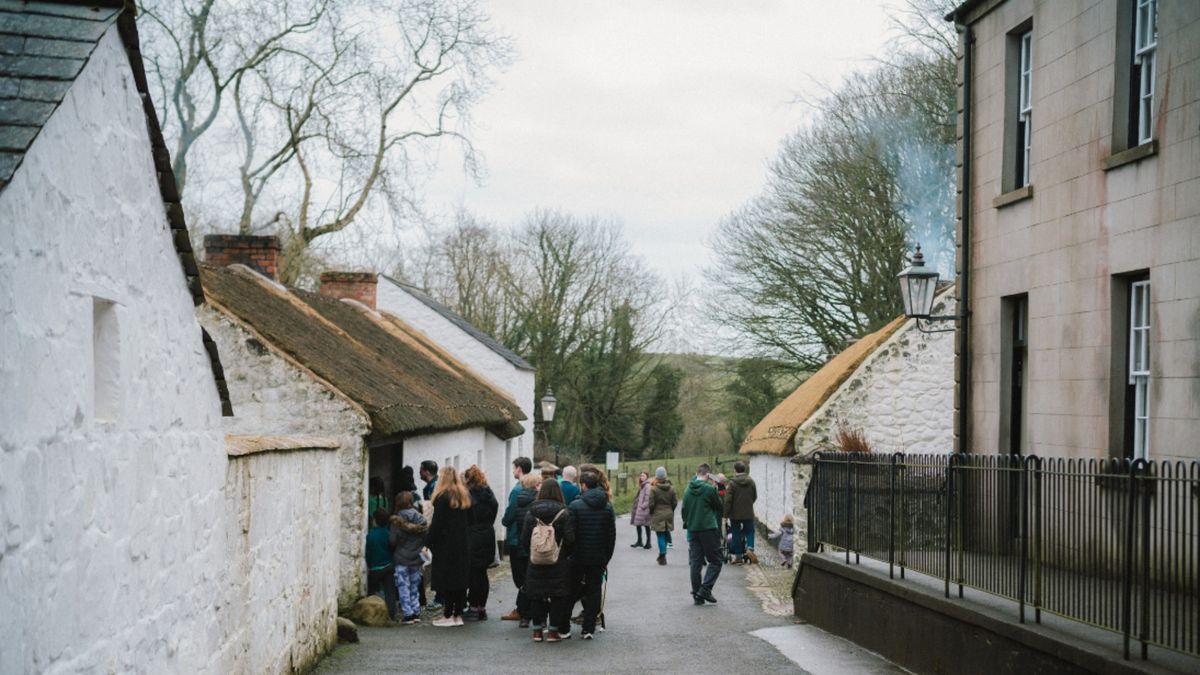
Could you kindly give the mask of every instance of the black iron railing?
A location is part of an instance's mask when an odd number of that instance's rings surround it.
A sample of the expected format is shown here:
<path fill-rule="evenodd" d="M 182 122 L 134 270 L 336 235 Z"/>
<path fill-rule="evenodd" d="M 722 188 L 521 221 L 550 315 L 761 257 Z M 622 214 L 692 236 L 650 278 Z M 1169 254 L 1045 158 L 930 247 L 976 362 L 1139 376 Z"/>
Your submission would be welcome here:
<path fill-rule="evenodd" d="M 1200 463 L 1024 457 L 963 454 L 934 455 L 817 453 L 808 497 L 808 549 L 815 552 L 821 544 L 843 550 L 847 564 L 863 556 L 886 562 L 893 577 L 911 570 L 944 579 L 946 597 L 969 587 L 1016 601 L 1021 623 L 1031 611 L 1036 622 L 1045 612 L 1123 634 L 1126 659 L 1132 642 L 1140 642 L 1143 659 L 1150 644 L 1200 656 Z"/>

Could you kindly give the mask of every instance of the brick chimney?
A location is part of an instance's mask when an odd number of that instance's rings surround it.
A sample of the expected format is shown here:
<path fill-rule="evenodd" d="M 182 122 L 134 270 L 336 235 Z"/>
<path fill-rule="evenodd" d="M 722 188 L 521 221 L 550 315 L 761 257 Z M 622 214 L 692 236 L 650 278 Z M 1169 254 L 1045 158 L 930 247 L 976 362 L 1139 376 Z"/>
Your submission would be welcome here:
<path fill-rule="evenodd" d="M 376 297 L 377 275 L 372 272 L 340 272 L 332 271 L 320 274 L 320 286 L 319 293 L 324 296 L 337 299 L 349 298 L 362 303 L 373 309 L 376 309 Z"/>
<path fill-rule="evenodd" d="M 280 244 L 276 236 L 218 235 L 204 236 L 205 261 L 211 265 L 223 267 L 233 264 L 243 264 L 272 279 L 277 279 Z"/>

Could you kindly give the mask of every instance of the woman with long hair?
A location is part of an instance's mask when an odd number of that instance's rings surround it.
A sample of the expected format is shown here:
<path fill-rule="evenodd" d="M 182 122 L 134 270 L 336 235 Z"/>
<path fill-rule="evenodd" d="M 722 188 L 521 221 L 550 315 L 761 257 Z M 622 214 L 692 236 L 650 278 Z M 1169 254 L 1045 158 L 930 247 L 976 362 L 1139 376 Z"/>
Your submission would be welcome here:
<path fill-rule="evenodd" d="M 547 480 L 542 483 L 538 491 L 538 499 L 532 503 L 526 515 L 521 537 L 522 546 L 530 555 L 525 581 L 525 592 L 530 599 L 533 628 L 532 640 L 536 642 L 556 642 L 570 637 L 570 614 L 574 599 L 573 590 L 570 583 L 571 573 L 570 557 L 574 543 L 574 529 L 572 517 L 563 500 L 562 490 L 555 480 Z M 553 528 L 554 539 L 560 547 L 554 562 L 538 562 L 538 552 L 530 547 L 536 525 L 547 525 Z"/>
<path fill-rule="evenodd" d="M 579 467 L 579 473 L 581 474 L 588 471 L 596 473 L 599 477 L 600 482 L 600 486 L 606 494 L 611 502 L 613 494 L 608 479 L 606 472 L 593 464 L 584 464 Z"/>
<path fill-rule="evenodd" d="M 647 549 L 651 548 L 650 533 L 651 516 L 649 500 L 651 487 L 647 471 L 642 471 L 638 477 L 637 491 L 630 519 L 631 524 L 637 529 L 637 541 L 630 547 Z M 643 546 L 643 530 L 645 534 L 645 542 Z"/>
<path fill-rule="evenodd" d="M 490 589 L 487 571 L 494 561 L 496 542 L 494 526 L 498 511 L 498 502 L 487 481 L 485 473 L 476 465 L 472 465 L 463 474 L 465 485 L 470 493 L 472 521 L 470 528 L 470 557 L 468 587 L 468 608 L 464 616 L 468 619 L 487 620 L 486 606 Z"/>
<path fill-rule="evenodd" d="M 427 537 L 426 543 L 433 556 L 431 582 L 432 587 L 443 596 L 443 618 L 432 620 L 432 626 L 462 626 L 468 585 L 470 554 L 470 529 L 472 522 L 471 496 L 453 465 L 442 468 L 437 479 L 436 487 L 431 497 L 434 513 Z"/>

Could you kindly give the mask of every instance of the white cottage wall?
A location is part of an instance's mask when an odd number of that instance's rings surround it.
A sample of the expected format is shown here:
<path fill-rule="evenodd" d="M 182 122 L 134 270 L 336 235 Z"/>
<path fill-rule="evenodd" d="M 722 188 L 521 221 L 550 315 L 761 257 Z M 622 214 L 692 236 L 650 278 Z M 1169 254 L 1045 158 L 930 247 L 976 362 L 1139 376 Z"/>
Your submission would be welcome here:
<path fill-rule="evenodd" d="M 781 457 L 770 455 L 755 455 L 748 458 L 750 476 L 755 481 L 758 498 L 754 507 L 756 519 L 771 530 L 777 530 L 784 515 L 793 513 L 793 496 L 792 483 L 794 479 L 794 466 L 791 462 L 791 457 Z"/>
<path fill-rule="evenodd" d="M 527 418 L 523 423 L 526 430 L 522 436 L 512 439 L 513 454 L 509 461 L 519 456 L 532 457 L 534 445 L 534 416 L 535 372 L 518 368 L 502 356 L 404 290 L 401 286 L 384 276 L 379 276 L 376 292 L 376 309 L 393 314 L 423 333 L 445 351 L 469 367 L 491 384 L 505 393 L 516 402 Z"/>
<path fill-rule="evenodd" d="M 922 333 L 911 320 L 874 351 L 814 414 L 800 426 L 795 439 L 796 451 L 801 454 L 833 448 L 839 423 L 862 430 L 877 453 L 947 453 L 953 450 L 953 381 L 954 355 L 953 332 Z M 947 294 L 941 297 L 934 307 L 934 314 L 947 315 L 956 312 L 955 300 Z"/>
<path fill-rule="evenodd" d="M 337 605 L 346 608 L 365 593 L 364 541 L 367 521 L 366 436 L 369 432 L 369 418 L 362 409 L 318 378 L 266 344 L 240 323 L 219 311 L 205 305 L 198 310 L 201 320 L 220 350 L 230 396 L 237 417 L 228 420 L 227 430 L 232 434 L 298 436 L 322 436 L 336 438 L 340 445 L 337 455 L 338 495 L 325 507 L 336 516 L 332 528 L 337 533 L 338 563 L 328 568 L 310 569 L 306 575 L 326 575 L 337 569 Z M 320 587 L 321 582 L 312 578 L 313 587 Z"/>
<path fill-rule="evenodd" d="M 9 185 L 0 194 L 0 442 L 0 630 L 6 638 L 0 653 L 0 672 L 232 672 L 233 664 L 218 657 L 225 636 L 218 616 L 226 556 L 222 516 L 226 461 L 217 390 L 165 217 L 141 102 L 116 28 L 103 37 L 61 105 L 44 126 Z M 106 310 L 105 339 L 95 339 L 93 308 Z"/>

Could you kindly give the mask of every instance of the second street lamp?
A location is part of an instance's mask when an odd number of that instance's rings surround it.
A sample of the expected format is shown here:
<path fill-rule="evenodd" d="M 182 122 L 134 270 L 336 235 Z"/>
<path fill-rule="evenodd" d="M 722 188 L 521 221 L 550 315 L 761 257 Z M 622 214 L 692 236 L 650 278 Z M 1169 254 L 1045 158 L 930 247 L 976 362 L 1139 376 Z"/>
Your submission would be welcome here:
<path fill-rule="evenodd" d="M 557 404 L 557 400 L 549 386 L 545 394 L 540 400 L 542 416 L 543 432 L 544 439 L 547 449 L 550 447 L 548 435 L 548 426 L 552 422 L 555 415 Z M 558 451 L 555 448 L 555 466 L 558 467 L 559 463 Z"/>
<path fill-rule="evenodd" d="M 904 308 L 905 317 L 917 319 L 917 328 L 924 332 L 949 332 L 955 328 L 927 330 L 920 325 L 923 318 L 926 322 L 936 321 L 953 321 L 959 319 L 959 315 L 932 316 L 931 314 L 937 289 L 939 274 L 935 269 L 926 266 L 920 245 L 918 243 L 909 266 L 898 275 Z"/>

